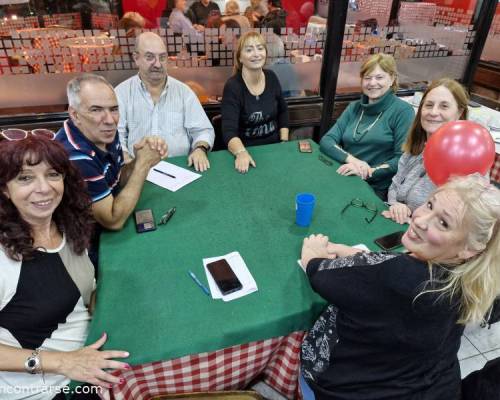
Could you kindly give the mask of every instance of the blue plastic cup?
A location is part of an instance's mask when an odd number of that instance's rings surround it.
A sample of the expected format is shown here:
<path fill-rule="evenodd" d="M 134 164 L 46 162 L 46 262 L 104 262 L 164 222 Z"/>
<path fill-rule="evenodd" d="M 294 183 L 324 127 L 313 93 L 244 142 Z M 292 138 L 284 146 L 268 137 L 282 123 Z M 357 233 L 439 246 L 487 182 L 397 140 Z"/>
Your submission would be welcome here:
<path fill-rule="evenodd" d="M 296 195 L 296 224 L 303 227 L 308 227 L 311 223 L 313 211 L 315 203 L 315 196 L 310 193 L 300 193 Z"/>

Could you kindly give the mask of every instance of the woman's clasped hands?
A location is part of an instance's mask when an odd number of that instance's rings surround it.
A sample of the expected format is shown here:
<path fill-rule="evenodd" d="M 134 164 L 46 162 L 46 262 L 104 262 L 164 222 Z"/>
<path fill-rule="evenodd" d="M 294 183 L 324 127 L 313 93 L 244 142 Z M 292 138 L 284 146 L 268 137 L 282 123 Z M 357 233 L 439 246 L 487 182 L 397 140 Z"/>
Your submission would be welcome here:
<path fill-rule="evenodd" d="M 356 175 L 360 177 L 364 180 L 372 176 L 373 172 L 373 168 L 371 168 L 369 164 L 363 161 L 351 156 L 346 159 L 346 163 L 341 165 L 336 172 L 341 175 L 347 176 L 352 175 Z"/>

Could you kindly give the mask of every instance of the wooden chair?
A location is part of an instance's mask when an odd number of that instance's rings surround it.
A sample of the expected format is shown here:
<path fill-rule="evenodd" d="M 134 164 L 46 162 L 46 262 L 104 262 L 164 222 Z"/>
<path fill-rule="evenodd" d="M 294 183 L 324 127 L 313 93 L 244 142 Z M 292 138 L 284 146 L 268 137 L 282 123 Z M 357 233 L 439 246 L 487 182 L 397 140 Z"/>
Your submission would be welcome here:
<path fill-rule="evenodd" d="M 199 392 L 193 393 L 171 394 L 163 395 L 155 397 L 150 398 L 149 400 L 176 400 L 180 399 L 185 400 L 191 399 L 202 400 L 264 400 L 257 392 L 251 391 L 224 391 L 222 392 Z"/>

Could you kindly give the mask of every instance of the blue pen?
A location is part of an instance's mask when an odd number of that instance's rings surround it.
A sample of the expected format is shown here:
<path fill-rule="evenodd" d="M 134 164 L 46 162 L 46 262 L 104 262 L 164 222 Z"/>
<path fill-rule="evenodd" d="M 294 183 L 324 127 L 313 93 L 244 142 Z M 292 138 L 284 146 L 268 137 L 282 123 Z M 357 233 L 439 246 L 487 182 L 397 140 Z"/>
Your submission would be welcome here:
<path fill-rule="evenodd" d="M 189 270 L 188 273 L 189 275 L 192 279 L 203 291 L 207 296 L 210 296 L 210 292 L 206 286 L 201 283 L 201 282 L 192 271 Z"/>

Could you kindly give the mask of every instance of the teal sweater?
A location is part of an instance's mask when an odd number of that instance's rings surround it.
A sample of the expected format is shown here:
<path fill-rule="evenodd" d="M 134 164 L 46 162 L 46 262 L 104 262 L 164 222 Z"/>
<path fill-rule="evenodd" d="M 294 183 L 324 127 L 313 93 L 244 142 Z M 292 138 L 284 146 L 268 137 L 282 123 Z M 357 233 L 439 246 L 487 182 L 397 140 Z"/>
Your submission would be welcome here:
<path fill-rule="evenodd" d="M 339 162 L 344 163 L 348 154 L 366 162 L 373 168 L 379 167 L 367 181 L 376 191 L 385 191 L 390 186 L 392 177 L 397 171 L 398 162 L 402 152 L 401 146 L 405 142 L 407 134 L 414 117 L 414 111 L 411 105 L 397 97 L 390 89 L 381 99 L 369 105 L 367 95 L 362 95 L 361 99 L 350 104 L 345 110 L 333 126 L 320 141 L 321 151 Z M 378 121 L 367 131 L 365 130 L 379 117 Z M 358 123 L 357 135 L 353 131 Z M 364 109 L 363 117 L 360 121 L 361 114 Z"/>

